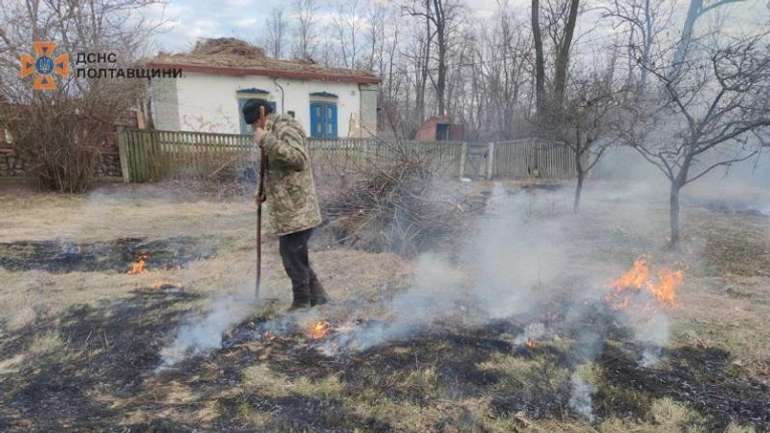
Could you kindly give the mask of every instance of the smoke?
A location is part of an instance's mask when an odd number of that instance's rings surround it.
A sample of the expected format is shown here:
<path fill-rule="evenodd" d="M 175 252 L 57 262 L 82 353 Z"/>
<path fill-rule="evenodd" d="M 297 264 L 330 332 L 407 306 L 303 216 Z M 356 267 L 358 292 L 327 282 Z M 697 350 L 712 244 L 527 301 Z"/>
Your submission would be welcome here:
<path fill-rule="evenodd" d="M 488 205 L 486 217 L 481 220 L 478 233 L 471 239 L 462 260 L 469 268 L 472 276 L 474 296 L 492 318 L 502 318 L 537 309 L 539 302 L 546 298 L 550 288 L 558 286 L 555 282 L 569 261 L 566 250 L 559 246 L 563 244 L 562 220 L 552 217 L 559 211 L 558 206 L 564 203 L 562 194 L 544 192 L 540 194 L 517 193 L 510 195 L 499 183 L 494 186 Z"/>
<path fill-rule="evenodd" d="M 571 356 L 578 365 L 591 364 L 602 350 L 607 331 L 607 323 L 590 321 L 607 290 L 607 283 L 616 277 L 629 262 L 599 252 L 620 248 L 627 252 L 648 247 L 637 240 L 651 233 L 659 233 L 659 224 L 650 214 L 659 210 L 650 206 L 651 187 L 634 185 L 630 188 L 593 186 L 585 191 L 587 215 L 572 215 L 570 189 L 527 191 L 519 189 L 509 191 L 500 183 L 496 183 L 488 200 L 485 214 L 478 219 L 457 250 L 447 254 L 429 253 L 417 257 L 413 284 L 376 305 L 377 314 L 367 315 L 362 306 L 347 304 L 301 315 L 289 314 L 260 324 L 243 338 L 259 339 L 267 332 L 277 335 L 288 335 L 303 330 L 303 322 L 326 318 L 334 310 L 347 320 L 327 337 L 310 344 L 327 356 L 363 351 L 390 342 L 408 339 L 447 319 L 461 327 L 465 323 L 482 324 L 491 320 L 512 318 L 529 323 L 515 339 L 514 344 L 550 338 L 556 335 L 569 335 L 572 341 Z M 188 356 L 206 353 L 223 345 L 223 335 L 233 324 L 241 322 L 255 311 L 251 296 L 233 295 L 217 299 L 204 317 L 193 317 L 180 329 L 172 343 L 162 351 L 162 367 L 171 366 Z M 632 330 L 635 337 L 649 349 L 642 357 L 645 364 L 652 365 L 669 338 L 669 321 L 663 312 L 651 321 L 618 314 Z M 591 397 L 595 387 L 576 372 L 573 376 L 570 405 L 575 412 L 591 421 Z M 561 323 L 547 325 L 543 314 L 557 302 L 566 302 Z M 609 228 L 624 235 L 609 240 L 602 236 Z M 621 201 L 627 206 L 607 212 L 608 204 Z M 599 218 L 592 214 L 593 204 L 597 204 Z"/>
<path fill-rule="evenodd" d="M 666 346 L 670 340 L 670 333 L 671 325 L 669 316 L 660 311 L 656 311 L 652 314 L 635 312 L 633 310 L 628 312 L 631 329 L 633 330 L 635 339 L 640 342 L 644 346 L 641 358 L 639 364 L 644 367 L 653 367 L 661 361 L 662 348 Z"/>
<path fill-rule="evenodd" d="M 543 208 L 548 216 L 561 212 L 562 193 L 537 194 L 517 193 L 512 195 L 497 182 L 488 201 L 486 214 L 461 248 L 453 254 L 457 260 L 453 262 L 441 255 L 429 253 L 418 256 L 414 282 L 407 290 L 394 296 L 386 305 L 386 320 L 368 322 L 337 333 L 322 344 L 319 350 L 330 355 L 343 351 L 361 351 L 386 342 L 408 338 L 427 329 L 430 325 L 447 318 L 477 323 L 537 310 L 548 298 L 552 288 L 561 286 L 557 282 L 569 260 L 566 252 L 561 246 L 561 222 L 555 218 L 543 219 Z M 540 338 L 545 332 L 545 325 L 530 327 L 528 338 Z M 462 310 L 473 307 L 474 314 Z"/>
<path fill-rule="evenodd" d="M 759 153 L 750 159 L 715 169 L 703 177 L 685 187 L 682 191 L 682 202 L 694 205 L 717 207 L 730 212 L 750 212 L 770 217 L 770 151 L 764 149 Z M 620 194 L 620 198 L 637 197 L 646 191 L 657 194 L 668 189 L 670 183 L 653 165 L 644 160 L 636 150 L 626 147 L 615 147 L 608 150 L 593 171 L 594 177 L 613 182 L 633 182 L 633 191 L 626 189 L 614 191 Z M 717 162 L 743 155 L 743 151 L 733 155 L 724 150 L 716 153 L 708 154 L 693 167 L 694 174 Z M 611 197 L 614 189 L 603 189 L 607 199 Z"/>
<path fill-rule="evenodd" d="M 459 320 L 477 324 L 524 314 L 537 315 L 564 286 L 566 270 L 570 268 L 570 248 L 565 247 L 568 236 L 564 230 L 573 217 L 567 216 L 570 191 L 539 191 L 534 194 L 523 192 L 510 193 L 500 183 L 496 183 L 488 200 L 485 214 L 454 255 L 455 261 L 434 253 L 423 254 L 417 259 L 414 284 L 385 304 L 386 320 L 366 322 L 337 332 L 320 346 L 320 351 L 330 355 L 343 351 L 361 351 L 386 342 L 408 338 L 427 329 L 430 325 L 445 319 Z M 545 337 L 547 331 L 544 323 L 533 323 L 517 338 L 516 344 Z M 576 294 L 576 301 L 598 296 L 590 283 L 587 293 Z"/>
<path fill-rule="evenodd" d="M 408 338 L 425 329 L 437 320 L 455 313 L 457 309 L 456 303 L 462 299 L 462 276 L 445 258 L 432 254 L 422 254 L 417 261 L 415 281 L 410 289 L 395 296 L 386 306 L 387 321 L 368 322 L 360 326 L 344 328 L 321 345 L 318 349 L 323 353 L 332 356 L 341 350 L 350 351 L 363 351 L 388 341 L 396 341 Z"/>
<path fill-rule="evenodd" d="M 572 373 L 571 378 L 572 392 L 568 403 L 570 408 L 590 422 L 594 422 L 595 418 L 593 412 L 592 401 L 592 397 L 596 390 L 596 387 L 592 384 L 586 381 L 582 376 L 580 367 Z"/>
<path fill-rule="evenodd" d="M 538 340 L 542 338 L 546 335 L 546 328 L 544 324 L 539 322 L 535 322 L 530 324 L 526 326 L 523 332 L 514 339 L 514 345 L 520 345 L 530 341 Z"/>
<path fill-rule="evenodd" d="M 188 357 L 206 353 L 214 349 L 221 347 L 224 333 L 232 326 L 242 321 L 254 312 L 255 302 L 253 294 L 245 292 L 237 294 L 230 294 L 214 300 L 210 309 L 204 317 L 196 316 L 190 317 L 184 325 L 180 327 L 172 343 L 160 351 L 162 361 L 159 369 L 170 367 Z"/>
<path fill-rule="evenodd" d="M 586 190 L 584 212 L 580 216 L 571 213 L 572 189 L 538 190 L 532 193 L 518 189 L 509 191 L 500 182 L 494 185 L 484 214 L 450 260 L 433 253 L 419 257 L 414 284 L 387 303 L 385 319 L 345 327 L 319 343 L 318 350 L 328 356 L 365 350 L 392 341 L 404 340 L 427 330 L 433 324 L 456 323 L 458 317 L 479 324 L 498 319 L 510 319 L 526 325 L 513 341 L 516 346 L 533 341 L 536 345 L 557 336 L 568 338 L 571 363 L 577 366 L 571 376 L 569 406 L 575 413 L 593 423 L 592 397 L 596 391 L 594 362 L 603 349 L 612 322 L 625 325 L 642 349 L 640 365 L 650 367 L 660 362 L 662 348 L 669 344 L 671 323 L 665 310 L 646 311 L 632 307 L 624 311 L 616 311 L 604 304 L 611 282 L 625 271 L 634 259 L 643 253 L 661 247 L 652 240 L 665 238 L 665 196 L 648 183 L 612 185 L 595 182 Z M 557 323 L 545 319 L 555 304 L 562 315 Z"/>

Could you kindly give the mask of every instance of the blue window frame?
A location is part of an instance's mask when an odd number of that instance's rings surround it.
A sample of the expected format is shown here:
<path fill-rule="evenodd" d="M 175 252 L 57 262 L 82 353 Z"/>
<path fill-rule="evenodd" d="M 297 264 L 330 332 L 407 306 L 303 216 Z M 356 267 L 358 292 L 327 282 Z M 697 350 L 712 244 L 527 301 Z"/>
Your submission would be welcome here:
<path fill-rule="evenodd" d="M 311 131 L 311 137 L 316 138 L 338 138 L 337 121 L 337 104 L 332 102 L 310 102 L 310 109 Z"/>

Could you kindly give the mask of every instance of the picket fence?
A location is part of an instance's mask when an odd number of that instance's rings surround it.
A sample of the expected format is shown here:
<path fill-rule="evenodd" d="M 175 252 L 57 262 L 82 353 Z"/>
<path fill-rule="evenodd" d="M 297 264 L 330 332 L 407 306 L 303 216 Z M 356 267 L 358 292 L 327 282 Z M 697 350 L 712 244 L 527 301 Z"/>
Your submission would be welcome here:
<path fill-rule="evenodd" d="M 395 158 L 397 152 L 413 152 L 424 156 L 441 167 L 442 171 L 449 176 L 493 178 L 515 178 L 538 177 L 549 179 L 572 178 L 575 172 L 574 159 L 568 149 L 561 145 L 530 139 L 489 143 L 439 142 L 390 142 L 375 138 L 344 138 L 332 140 L 310 139 L 308 147 L 316 174 L 335 174 L 349 171 L 378 160 Z M 226 171 L 236 171 L 257 165 L 259 156 L 250 136 L 246 135 L 177 131 L 147 130 L 124 128 L 119 133 L 119 147 L 121 168 L 124 182 L 149 182 L 178 177 L 208 179 Z"/>

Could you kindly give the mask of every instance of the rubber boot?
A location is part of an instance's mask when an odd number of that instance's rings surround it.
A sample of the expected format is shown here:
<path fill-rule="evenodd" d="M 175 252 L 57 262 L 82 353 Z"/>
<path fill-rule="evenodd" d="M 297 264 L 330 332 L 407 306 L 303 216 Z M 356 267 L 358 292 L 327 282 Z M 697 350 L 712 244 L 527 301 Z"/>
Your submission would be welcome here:
<path fill-rule="evenodd" d="M 321 305 L 326 304 L 329 300 L 328 294 L 325 291 L 319 280 L 313 275 L 310 280 L 310 300 L 311 306 Z"/>
<path fill-rule="evenodd" d="M 293 295 L 293 302 L 287 311 L 293 311 L 301 309 L 310 308 L 311 306 L 311 292 L 309 287 L 305 285 L 306 286 L 292 287 Z"/>

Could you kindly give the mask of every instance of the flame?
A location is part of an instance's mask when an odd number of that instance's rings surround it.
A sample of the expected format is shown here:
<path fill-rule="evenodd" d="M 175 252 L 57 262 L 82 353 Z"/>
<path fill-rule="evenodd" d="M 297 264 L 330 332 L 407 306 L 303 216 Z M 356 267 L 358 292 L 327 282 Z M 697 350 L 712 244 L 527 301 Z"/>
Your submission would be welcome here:
<path fill-rule="evenodd" d="M 676 296 L 676 289 L 680 286 L 684 279 L 684 275 L 682 271 L 673 271 L 669 269 L 664 269 L 658 272 L 658 283 L 648 288 L 659 302 L 672 307 L 677 305 Z"/>
<path fill-rule="evenodd" d="M 530 338 L 528 338 L 525 343 L 524 343 L 527 348 L 532 349 L 536 347 L 537 347 L 537 342 L 534 340 Z"/>
<path fill-rule="evenodd" d="M 148 254 L 142 254 L 138 256 L 137 261 L 132 264 L 131 268 L 128 272 L 128 274 L 137 274 L 141 273 L 145 271 L 145 261 L 148 257 Z"/>
<path fill-rule="evenodd" d="M 633 297 L 641 292 L 646 294 L 663 306 L 673 307 L 677 305 L 676 291 L 683 281 L 685 275 L 681 270 L 675 271 L 669 268 L 663 268 L 658 271 L 654 278 L 646 257 L 642 256 L 637 259 L 629 270 L 615 280 L 610 286 L 612 291 L 604 299 L 615 308 L 620 310 L 627 309 L 630 305 Z"/>
<path fill-rule="evenodd" d="M 307 336 L 312 339 L 320 339 L 326 336 L 331 331 L 331 326 L 329 322 L 323 321 L 318 321 L 309 327 L 307 331 Z"/>

